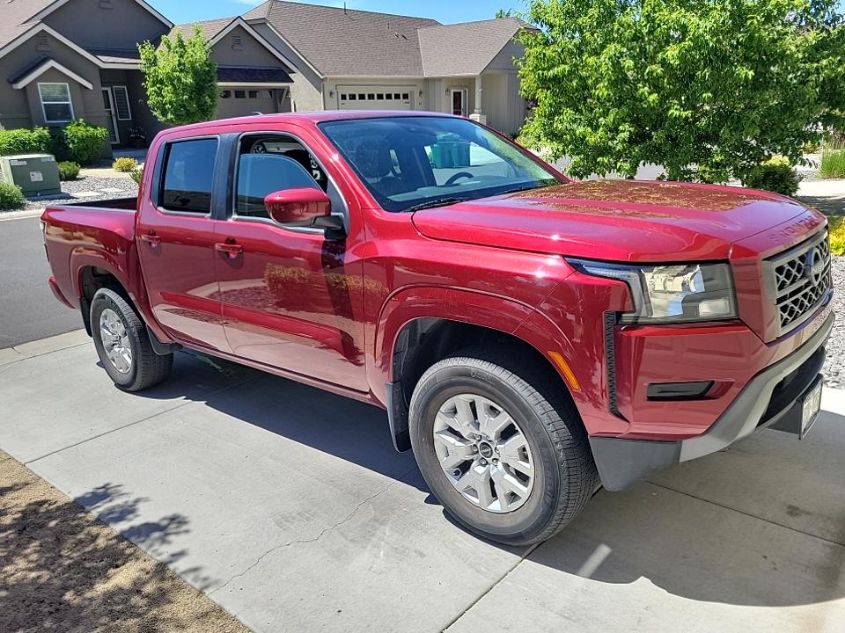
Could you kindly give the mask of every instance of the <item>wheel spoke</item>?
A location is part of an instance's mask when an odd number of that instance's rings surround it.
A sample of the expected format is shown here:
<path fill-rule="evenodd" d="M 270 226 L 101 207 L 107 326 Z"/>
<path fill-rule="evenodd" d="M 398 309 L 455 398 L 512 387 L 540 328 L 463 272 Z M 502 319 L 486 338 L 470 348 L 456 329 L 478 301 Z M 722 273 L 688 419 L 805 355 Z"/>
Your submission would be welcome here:
<path fill-rule="evenodd" d="M 493 440 L 498 439 L 503 430 L 512 424 L 512 420 L 509 414 L 504 411 L 497 409 L 489 404 L 486 404 L 480 409 L 479 422 L 481 432 Z"/>
<path fill-rule="evenodd" d="M 453 469 L 467 461 L 473 459 L 473 451 L 474 445 L 470 443 L 457 438 L 451 433 L 447 431 L 441 431 L 434 434 L 436 449 L 440 462 L 444 469 Z"/>
<path fill-rule="evenodd" d="M 506 496 L 508 493 L 512 493 L 521 499 L 526 497 L 530 493 L 529 489 L 513 476 L 508 474 L 502 469 L 497 468 L 492 471 L 492 478 L 496 487 L 497 493 L 501 498 Z M 500 489 L 503 493 L 499 493 Z"/>
<path fill-rule="evenodd" d="M 490 486 L 490 473 L 489 468 L 477 465 L 469 469 L 457 482 L 460 491 L 466 495 L 470 491 L 474 492 L 479 504 L 486 509 L 492 504 L 493 498 Z"/>

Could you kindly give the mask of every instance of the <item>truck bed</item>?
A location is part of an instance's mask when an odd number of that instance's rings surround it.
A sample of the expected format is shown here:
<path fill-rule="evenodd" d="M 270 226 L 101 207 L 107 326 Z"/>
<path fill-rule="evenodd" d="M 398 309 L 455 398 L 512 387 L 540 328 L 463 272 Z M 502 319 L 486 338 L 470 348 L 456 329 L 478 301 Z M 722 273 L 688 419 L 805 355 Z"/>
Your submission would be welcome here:
<path fill-rule="evenodd" d="M 125 197 L 102 200 L 71 202 L 56 206 L 50 208 L 56 208 L 65 206 L 72 207 L 76 209 L 82 208 L 127 210 L 134 211 L 137 207 L 137 196 L 132 197 Z"/>

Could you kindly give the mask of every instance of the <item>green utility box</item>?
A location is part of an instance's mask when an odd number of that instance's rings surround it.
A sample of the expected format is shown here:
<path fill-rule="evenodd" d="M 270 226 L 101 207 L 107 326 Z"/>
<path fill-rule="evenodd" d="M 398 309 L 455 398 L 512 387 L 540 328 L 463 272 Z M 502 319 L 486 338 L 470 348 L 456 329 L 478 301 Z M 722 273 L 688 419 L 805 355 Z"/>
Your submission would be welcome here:
<path fill-rule="evenodd" d="M 434 168 L 442 169 L 446 168 L 470 167 L 470 143 L 460 138 L 458 135 L 442 135 L 432 147 L 431 158 Z"/>
<path fill-rule="evenodd" d="M 53 156 L 45 154 L 29 154 L 24 155 L 0 156 L 0 181 L 17 185 L 22 189 L 25 196 L 31 197 L 61 194 L 61 189 L 58 166 Z"/>

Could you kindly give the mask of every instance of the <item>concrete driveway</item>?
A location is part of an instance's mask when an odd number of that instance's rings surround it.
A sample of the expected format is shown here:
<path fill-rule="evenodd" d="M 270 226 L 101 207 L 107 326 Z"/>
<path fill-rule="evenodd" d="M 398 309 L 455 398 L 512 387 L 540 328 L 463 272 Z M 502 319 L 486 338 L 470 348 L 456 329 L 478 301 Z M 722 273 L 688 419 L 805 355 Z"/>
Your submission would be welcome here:
<path fill-rule="evenodd" d="M 218 361 L 180 353 L 171 380 L 143 395 L 127 395 L 112 387 L 86 336 L 74 333 L 0 352 L 0 447 L 97 514 L 133 542 L 165 562 L 256 631 L 351 630 L 428 631 L 744 631 L 753 630 L 842 632 L 845 610 L 845 391 L 827 391 L 823 416 L 808 441 L 767 430 L 728 450 L 672 469 L 624 494 L 599 493 L 585 512 L 564 533 L 534 549 L 506 549 L 480 541 L 451 524 L 423 485 L 411 455 L 392 452 L 383 412 L 287 381 Z"/>

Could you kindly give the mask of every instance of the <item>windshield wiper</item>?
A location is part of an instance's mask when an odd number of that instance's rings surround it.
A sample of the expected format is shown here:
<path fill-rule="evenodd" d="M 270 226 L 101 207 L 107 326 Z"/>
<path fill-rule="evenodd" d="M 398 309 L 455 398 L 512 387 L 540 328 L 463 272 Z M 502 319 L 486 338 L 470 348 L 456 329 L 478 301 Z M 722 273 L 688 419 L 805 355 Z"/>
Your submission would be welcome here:
<path fill-rule="evenodd" d="M 407 212 L 412 212 L 430 208 L 453 205 L 467 200 L 467 198 L 455 197 L 444 197 L 431 200 L 414 205 L 404 210 Z"/>

